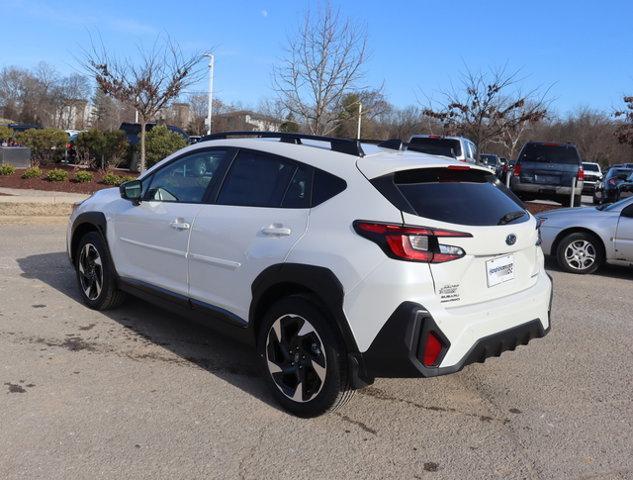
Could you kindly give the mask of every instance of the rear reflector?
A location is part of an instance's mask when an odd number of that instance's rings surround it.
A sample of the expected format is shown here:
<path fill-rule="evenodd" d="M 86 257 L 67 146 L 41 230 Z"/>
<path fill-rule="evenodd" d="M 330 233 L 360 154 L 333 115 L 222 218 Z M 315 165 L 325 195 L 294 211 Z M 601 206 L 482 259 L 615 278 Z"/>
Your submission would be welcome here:
<path fill-rule="evenodd" d="M 429 367 L 433 366 L 437 366 L 437 361 L 442 350 L 442 344 L 438 337 L 433 332 L 429 332 L 426 338 L 426 342 L 424 346 L 422 362 L 424 366 Z"/>

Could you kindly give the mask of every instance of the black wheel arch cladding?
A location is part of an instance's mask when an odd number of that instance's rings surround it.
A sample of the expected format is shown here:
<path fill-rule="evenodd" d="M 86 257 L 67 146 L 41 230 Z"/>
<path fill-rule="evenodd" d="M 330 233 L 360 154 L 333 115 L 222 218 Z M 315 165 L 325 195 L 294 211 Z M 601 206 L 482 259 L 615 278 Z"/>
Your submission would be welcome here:
<path fill-rule="evenodd" d="M 70 254 L 74 263 L 75 259 L 75 254 L 80 241 L 85 234 L 91 231 L 96 231 L 100 233 L 107 245 L 107 239 L 106 235 L 107 229 L 107 222 L 104 212 L 82 212 L 73 222 L 71 232 L 71 243 Z"/>
<path fill-rule="evenodd" d="M 252 300 L 249 312 L 249 323 L 257 331 L 262 317 L 266 310 L 278 299 L 286 295 L 307 293 L 315 296 L 325 309 L 327 314 L 333 321 L 337 330 L 343 341 L 348 352 L 358 352 L 358 347 L 343 311 L 344 290 L 342 285 L 334 273 L 325 267 L 294 263 L 284 263 L 270 266 L 261 272 L 252 284 Z"/>

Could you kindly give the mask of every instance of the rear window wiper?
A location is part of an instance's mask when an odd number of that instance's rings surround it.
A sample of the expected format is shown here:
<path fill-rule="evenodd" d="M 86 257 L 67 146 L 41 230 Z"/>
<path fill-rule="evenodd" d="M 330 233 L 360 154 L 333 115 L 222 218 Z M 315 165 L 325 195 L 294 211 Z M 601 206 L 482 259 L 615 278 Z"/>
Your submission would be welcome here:
<path fill-rule="evenodd" d="M 497 225 L 505 225 L 526 215 L 525 211 L 514 211 L 506 214 L 502 216 L 499 220 Z"/>

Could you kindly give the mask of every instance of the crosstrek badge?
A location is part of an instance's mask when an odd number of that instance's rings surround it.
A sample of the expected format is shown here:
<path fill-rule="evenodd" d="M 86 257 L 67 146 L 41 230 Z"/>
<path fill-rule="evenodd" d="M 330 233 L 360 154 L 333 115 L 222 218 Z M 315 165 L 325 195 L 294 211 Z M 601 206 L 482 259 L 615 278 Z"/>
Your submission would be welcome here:
<path fill-rule="evenodd" d="M 442 303 L 452 302 L 460 300 L 459 284 L 449 284 L 442 287 L 439 291 L 441 302 Z"/>

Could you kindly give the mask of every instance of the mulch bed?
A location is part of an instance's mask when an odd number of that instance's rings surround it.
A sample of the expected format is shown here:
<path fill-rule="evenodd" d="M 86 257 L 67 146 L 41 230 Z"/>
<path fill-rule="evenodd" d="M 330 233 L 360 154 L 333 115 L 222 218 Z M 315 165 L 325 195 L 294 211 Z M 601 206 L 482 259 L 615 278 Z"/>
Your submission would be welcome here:
<path fill-rule="evenodd" d="M 558 205 L 545 204 L 529 202 L 525 202 L 526 208 L 530 213 L 534 214 L 550 210 L 564 208 L 566 206 Z"/>
<path fill-rule="evenodd" d="M 68 171 L 69 180 L 58 182 L 51 182 L 43 178 L 21 179 L 24 169 L 17 169 L 13 175 L 0 176 L 0 187 L 26 189 L 32 189 L 52 191 L 89 194 L 101 189 L 112 188 L 112 186 L 99 183 L 105 174 L 110 173 L 121 176 L 131 176 L 135 177 L 137 174 L 132 172 L 121 170 L 112 170 L 108 172 L 98 171 L 90 171 L 93 175 L 93 181 L 89 182 L 79 183 L 71 181 L 77 171 L 87 171 L 73 166 L 61 166 L 57 165 L 53 167 L 41 167 L 44 177 L 48 169 L 61 168 Z"/>

